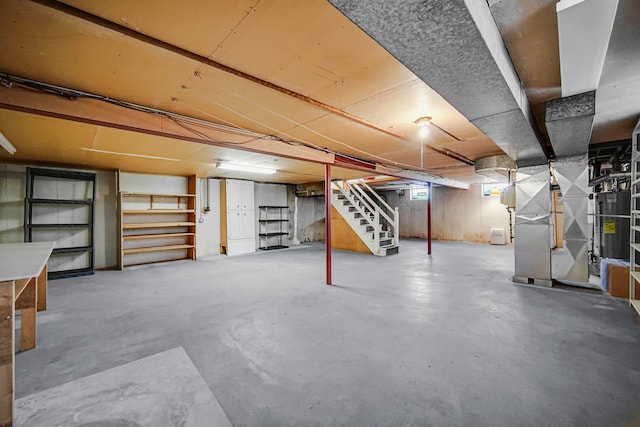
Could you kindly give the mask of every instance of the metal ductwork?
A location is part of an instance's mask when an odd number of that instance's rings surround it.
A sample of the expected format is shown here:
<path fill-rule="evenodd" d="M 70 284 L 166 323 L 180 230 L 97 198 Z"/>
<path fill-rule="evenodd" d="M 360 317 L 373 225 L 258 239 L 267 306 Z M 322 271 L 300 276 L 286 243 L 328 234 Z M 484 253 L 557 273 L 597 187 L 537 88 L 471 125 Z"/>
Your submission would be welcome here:
<path fill-rule="evenodd" d="M 516 182 L 515 251 L 515 272 L 513 280 L 518 282 L 527 283 L 533 282 L 539 284 L 550 286 L 551 280 L 550 219 L 551 215 L 550 174 L 547 164 L 535 166 L 518 168 L 518 178 Z"/>
<path fill-rule="evenodd" d="M 554 165 L 555 174 L 562 194 L 563 216 L 563 247 L 554 249 L 552 254 L 553 260 L 553 278 L 563 280 L 579 282 L 588 282 L 588 238 L 589 234 L 588 215 L 588 186 L 589 170 L 587 166 L 587 153 L 575 156 L 566 156 L 555 160 Z"/>
<path fill-rule="evenodd" d="M 562 195 L 564 228 L 563 233 L 563 248 L 555 249 L 553 253 L 553 279 L 580 282 L 588 282 L 588 214 L 587 210 L 589 181 L 588 150 L 595 112 L 595 91 L 549 101 L 546 105 L 545 122 L 556 157 L 554 164 L 555 175 L 558 181 Z"/>
<path fill-rule="evenodd" d="M 529 103 L 486 1 L 472 0 L 377 0 L 364 1 L 350 0 L 328 0 L 338 9 L 361 28 L 424 82 L 432 88 L 490 138 L 510 157 L 520 164 L 546 164 L 547 157 L 542 145 L 532 127 Z"/>
<path fill-rule="evenodd" d="M 477 159 L 475 162 L 475 172 L 498 181 L 503 181 L 506 177 L 508 179 L 509 171 L 516 169 L 516 162 L 507 155 L 494 155 Z"/>

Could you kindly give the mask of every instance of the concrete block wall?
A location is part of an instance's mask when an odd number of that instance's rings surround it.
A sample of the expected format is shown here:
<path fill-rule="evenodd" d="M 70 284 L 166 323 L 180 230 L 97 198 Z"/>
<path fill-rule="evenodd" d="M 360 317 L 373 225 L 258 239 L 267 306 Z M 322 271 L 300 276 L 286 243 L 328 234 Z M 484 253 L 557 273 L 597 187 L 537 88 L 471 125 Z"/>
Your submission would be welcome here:
<path fill-rule="evenodd" d="M 297 235 L 301 243 L 305 242 L 324 241 L 326 236 L 325 227 L 325 200 L 324 196 L 314 196 L 310 197 L 298 197 Z"/>

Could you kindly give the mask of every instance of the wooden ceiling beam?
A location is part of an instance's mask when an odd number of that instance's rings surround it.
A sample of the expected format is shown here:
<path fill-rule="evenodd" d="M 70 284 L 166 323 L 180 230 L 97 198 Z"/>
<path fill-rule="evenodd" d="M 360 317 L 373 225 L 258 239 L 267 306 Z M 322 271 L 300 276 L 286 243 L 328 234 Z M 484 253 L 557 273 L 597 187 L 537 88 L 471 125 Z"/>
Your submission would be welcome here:
<path fill-rule="evenodd" d="M 286 144 L 288 143 L 268 138 L 262 138 L 229 131 L 220 130 L 190 122 L 186 128 L 168 117 L 134 110 L 92 99 L 82 98 L 71 100 L 61 97 L 14 88 L 0 87 L 0 108 L 79 122 L 134 132 L 235 149 L 318 163 L 334 163 L 334 155 L 308 147 Z"/>
<path fill-rule="evenodd" d="M 402 140 L 408 140 L 407 136 L 383 127 L 333 106 L 305 95 L 272 83 L 268 81 L 220 63 L 209 58 L 139 32 L 132 29 L 55 0 L 31 0 L 32 2 L 55 10 L 65 14 L 91 23 L 134 39 L 195 61 L 252 82 L 262 86 L 305 102 L 309 104 L 370 128 Z"/>

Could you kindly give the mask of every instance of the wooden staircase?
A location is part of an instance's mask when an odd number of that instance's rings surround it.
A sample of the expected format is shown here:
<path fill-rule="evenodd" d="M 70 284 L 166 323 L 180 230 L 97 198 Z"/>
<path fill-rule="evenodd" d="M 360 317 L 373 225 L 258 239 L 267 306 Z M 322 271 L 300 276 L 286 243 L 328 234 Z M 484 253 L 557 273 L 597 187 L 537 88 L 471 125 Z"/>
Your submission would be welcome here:
<path fill-rule="evenodd" d="M 399 247 L 399 216 L 397 208 L 393 209 L 370 187 L 365 182 L 358 182 L 334 181 L 332 185 L 332 192 L 331 196 L 332 206 L 336 209 L 371 252 L 377 256 L 385 256 L 398 253 Z"/>

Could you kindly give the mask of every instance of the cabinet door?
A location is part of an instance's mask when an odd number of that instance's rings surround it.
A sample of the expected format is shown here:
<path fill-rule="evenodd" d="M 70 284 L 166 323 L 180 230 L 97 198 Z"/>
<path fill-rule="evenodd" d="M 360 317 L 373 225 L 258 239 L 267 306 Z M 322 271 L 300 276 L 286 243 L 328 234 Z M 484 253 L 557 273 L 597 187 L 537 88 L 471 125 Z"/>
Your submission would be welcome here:
<path fill-rule="evenodd" d="M 243 181 L 235 180 L 227 180 L 226 185 L 227 209 L 230 210 L 237 210 L 242 209 L 243 203 Z"/>
<path fill-rule="evenodd" d="M 255 235 L 254 213 L 251 211 L 238 211 L 230 211 L 228 215 L 228 239 L 253 239 Z"/>
<path fill-rule="evenodd" d="M 243 218 L 242 213 L 244 212 L 237 210 L 229 212 L 227 217 L 228 229 L 228 239 L 237 239 L 244 238 L 244 233 L 243 229 L 244 225 L 242 218 Z"/>
<path fill-rule="evenodd" d="M 241 209 L 246 210 L 254 210 L 254 183 L 251 181 L 241 181 L 242 189 L 242 205 Z"/>
<path fill-rule="evenodd" d="M 242 211 L 240 217 L 242 238 L 254 238 L 255 234 L 254 213 L 253 211 Z"/>

